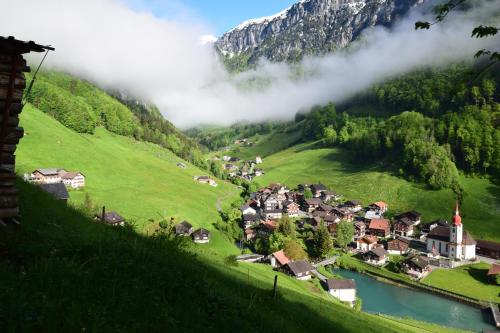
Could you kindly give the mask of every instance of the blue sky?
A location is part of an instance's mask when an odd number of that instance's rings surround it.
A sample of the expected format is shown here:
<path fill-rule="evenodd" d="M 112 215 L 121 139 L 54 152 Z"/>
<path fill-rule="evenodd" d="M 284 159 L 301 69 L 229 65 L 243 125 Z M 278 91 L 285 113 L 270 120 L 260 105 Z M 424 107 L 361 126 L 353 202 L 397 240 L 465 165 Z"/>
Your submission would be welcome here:
<path fill-rule="evenodd" d="M 188 20 L 194 18 L 213 29 L 212 33 L 218 36 L 242 22 L 248 19 L 272 15 L 290 6 L 299 0 L 129 0 L 134 8 L 151 11 L 157 16 L 172 19 Z"/>

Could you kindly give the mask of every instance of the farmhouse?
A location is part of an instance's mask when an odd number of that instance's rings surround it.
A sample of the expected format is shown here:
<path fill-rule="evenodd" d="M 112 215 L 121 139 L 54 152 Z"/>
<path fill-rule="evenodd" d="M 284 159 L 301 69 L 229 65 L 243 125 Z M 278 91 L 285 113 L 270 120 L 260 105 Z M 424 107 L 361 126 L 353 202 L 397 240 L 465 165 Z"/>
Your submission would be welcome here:
<path fill-rule="evenodd" d="M 312 212 L 318 208 L 321 203 L 322 205 L 322 200 L 318 198 L 314 198 L 310 199 L 305 199 L 304 207 L 307 212 Z"/>
<path fill-rule="evenodd" d="M 193 232 L 192 235 L 193 241 L 196 243 L 209 243 L 210 239 L 210 235 L 211 236 L 209 231 L 203 228 L 200 228 Z"/>
<path fill-rule="evenodd" d="M 283 212 L 283 210 L 281 209 L 272 209 L 268 210 L 264 210 L 264 215 L 266 219 L 271 220 L 276 220 L 282 218 Z"/>
<path fill-rule="evenodd" d="M 354 223 L 354 228 L 355 232 L 354 237 L 356 239 L 358 239 L 364 236 L 365 236 L 366 228 L 366 224 L 360 221 Z"/>
<path fill-rule="evenodd" d="M 321 184 L 312 184 L 310 187 L 312 193 L 315 198 L 317 198 L 321 197 L 321 196 L 324 191 L 328 191 L 328 189 L 325 185 Z"/>
<path fill-rule="evenodd" d="M 286 201 L 284 207 L 284 212 L 290 217 L 296 217 L 299 215 L 300 209 L 299 205 L 292 201 Z"/>
<path fill-rule="evenodd" d="M 374 211 L 381 215 L 385 213 L 388 209 L 388 205 L 384 202 L 383 201 L 379 201 L 374 203 L 369 206 L 369 209 Z"/>
<path fill-rule="evenodd" d="M 328 191 L 322 191 L 321 195 L 321 199 L 325 202 L 328 202 L 332 200 L 338 200 L 342 197 L 341 196 L 336 194 L 335 192 L 326 190 Z"/>
<path fill-rule="evenodd" d="M 371 235 L 374 235 L 378 237 L 384 238 L 390 235 L 390 224 L 389 220 L 385 219 L 372 219 L 369 224 L 368 230 Z"/>
<path fill-rule="evenodd" d="M 256 156 L 255 160 L 255 164 L 262 164 L 263 162 L 262 158 L 260 156 Z"/>
<path fill-rule="evenodd" d="M 67 190 L 65 185 L 63 183 L 59 182 L 60 183 L 39 184 L 40 188 L 52 196 L 57 200 L 66 203 L 69 198 L 69 194 Z"/>
<path fill-rule="evenodd" d="M 449 227 L 449 225 L 448 221 L 442 219 L 438 219 L 438 220 L 428 223 L 424 224 L 420 227 L 420 231 L 424 234 L 426 235 L 427 234 L 433 229 L 439 226 L 444 226 Z"/>
<path fill-rule="evenodd" d="M 270 262 L 272 267 L 282 267 L 289 263 L 291 261 L 290 260 L 285 254 L 283 250 L 281 250 L 271 254 L 270 258 Z"/>
<path fill-rule="evenodd" d="M 296 261 L 288 262 L 285 266 L 288 270 L 291 275 L 300 280 L 307 280 L 311 279 L 314 268 L 308 261 L 304 260 L 300 260 Z"/>
<path fill-rule="evenodd" d="M 421 214 L 415 211 L 411 211 L 395 216 L 394 230 L 394 234 L 396 235 L 408 237 L 414 235 L 414 226 L 419 225 L 421 221 Z"/>
<path fill-rule="evenodd" d="M 327 279 L 326 283 L 328 291 L 331 295 L 344 302 L 349 302 L 352 306 L 356 299 L 356 285 L 354 279 L 340 279 L 342 280 L 334 279 Z"/>
<path fill-rule="evenodd" d="M 243 215 L 253 215 L 257 214 L 257 211 L 247 203 L 240 207 L 240 210 Z"/>
<path fill-rule="evenodd" d="M 343 220 L 347 220 L 345 221 L 352 222 L 354 219 L 354 215 L 350 210 L 349 208 L 341 207 L 335 207 L 332 211 L 331 213 L 333 213 L 338 216 Z"/>
<path fill-rule="evenodd" d="M 452 224 L 448 226 L 438 226 L 432 229 L 427 236 L 427 250 L 430 254 L 434 248 L 440 255 L 445 256 L 453 260 L 473 260 L 476 256 L 476 242 L 468 232 L 464 230 L 459 212 L 458 202 L 452 220 Z"/>
<path fill-rule="evenodd" d="M 38 169 L 32 172 L 31 177 L 31 179 L 35 182 L 43 184 L 49 184 L 58 183 L 62 182 L 61 173 L 61 171 L 65 172 L 65 170 L 61 169 L 51 168 L 47 168 L 49 169 Z"/>
<path fill-rule="evenodd" d="M 387 242 L 387 249 L 390 254 L 396 254 L 401 255 L 405 254 L 409 251 L 409 247 L 410 241 L 404 238 L 397 238 Z"/>
<path fill-rule="evenodd" d="M 376 236 L 370 235 L 366 235 L 356 240 L 357 245 L 357 249 L 363 252 L 366 252 L 372 250 L 378 242 L 378 238 Z"/>
<path fill-rule="evenodd" d="M 175 226 L 175 234 L 178 236 L 190 236 L 193 231 L 193 227 L 189 222 L 185 221 L 184 221 L 176 225 Z"/>
<path fill-rule="evenodd" d="M 413 278 L 420 279 L 426 276 L 430 272 L 430 268 L 428 258 L 424 256 L 417 255 L 407 259 L 402 264 L 404 271 Z"/>
<path fill-rule="evenodd" d="M 384 265 L 387 261 L 388 256 L 388 252 L 382 247 L 378 247 L 371 250 L 365 254 L 365 261 L 368 263 L 375 265 Z"/>
<path fill-rule="evenodd" d="M 75 189 L 84 187 L 85 185 L 85 177 L 82 173 L 78 172 L 62 172 L 61 175 L 62 182 L 67 186 Z"/>
<path fill-rule="evenodd" d="M 260 215 L 258 214 L 247 214 L 243 215 L 243 225 L 245 229 L 252 227 L 256 225 L 262 221 L 262 219 Z"/>
<path fill-rule="evenodd" d="M 349 200 L 351 201 L 346 201 L 342 206 L 349 209 L 350 211 L 355 213 L 360 211 L 361 209 L 362 211 L 362 206 L 360 202 L 355 200 Z"/>
<path fill-rule="evenodd" d="M 116 212 L 114 211 L 109 212 L 105 212 L 105 210 L 103 207 L 103 214 L 100 216 L 95 217 L 102 222 L 113 226 L 124 226 L 125 224 L 125 219 Z"/>
<path fill-rule="evenodd" d="M 180 162 L 178 164 L 177 162 L 177 167 L 181 168 L 182 169 L 186 169 L 187 167 L 184 163 Z"/>
<path fill-rule="evenodd" d="M 217 183 L 213 179 L 208 176 L 195 176 L 194 179 L 200 183 L 204 184 L 208 184 L 215 187 L 217 186 Z"/>

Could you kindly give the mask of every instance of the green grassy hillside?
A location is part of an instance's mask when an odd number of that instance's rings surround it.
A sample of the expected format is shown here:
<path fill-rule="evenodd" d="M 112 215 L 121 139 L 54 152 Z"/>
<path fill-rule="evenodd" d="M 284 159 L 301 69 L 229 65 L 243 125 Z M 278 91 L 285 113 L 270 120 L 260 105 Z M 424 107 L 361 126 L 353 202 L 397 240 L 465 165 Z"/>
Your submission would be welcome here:
<path fill-rule="evenodd" d="M 413 209 L 423 213 L 423 221 L 429 221 L 441 218 L 450 218 L 454 204 L 455 196 L 451 190 L 430 191 L 418 184 L 412 183 L 392 175 L 382 167 L 376 165 L 371 161 L 361 164 L 354 165 L 350 163 L 346 152 L 340 149 L 314 149 L 314 144 L 304 144 L 295 146 L 266 158 L 262 166 L 266 174 L 256 180 L 262 184 L 274 182 L 280 182 L 292 187 L 303 182 L 322 182 L 348 199 L 359 199 L 365 204 L 380 200 L 386 201 L 389 205 L 391 211 L 396 212 Z M 500 188 L 485 179 L 466 178 L 462 176 L 461 180 L 466 192 L 461 210 L 465 228 L 480 238 L 500 241 Z"/>
<path fill-rule="evenodd" d="M 21 174 L 30 172 L 37 168 L 50 167 L 64 168 L 70 170 L 77 170 L 85 174 L 87 185 L 84 190 L 71 191 L 71 203 L 82 203 L 86 192 L 95 202 L 107 206 L 108 210 L 115 210 L 129 219 L 133 219 L 141 229 L 146 228 L 150 218 L 158 219 L 162 216 L 175 216 L 181 219 L 187 219 L 195 225 L 209 226 L 217 219 L 216 203 L 219 198 L 224 202 L 238 196 L 238 191 L 235 186 L 221 181 L 216 188 L 193 181 L 193 176 L 207 173 L 182 160 L 169 151 L 156 145 L 138 141 L 111 133 L 102 128 L 97 128 L 95 135 L 79 134 L 65 127 L 46 114 L 28 104 L 21 115 L 21 124 L 25 129 L 25 134 L 16 153 L 17 157 L 17 172 Z M 176 165 L 179 161 L 188 164 L 187 169 L 180 169 Z"/>

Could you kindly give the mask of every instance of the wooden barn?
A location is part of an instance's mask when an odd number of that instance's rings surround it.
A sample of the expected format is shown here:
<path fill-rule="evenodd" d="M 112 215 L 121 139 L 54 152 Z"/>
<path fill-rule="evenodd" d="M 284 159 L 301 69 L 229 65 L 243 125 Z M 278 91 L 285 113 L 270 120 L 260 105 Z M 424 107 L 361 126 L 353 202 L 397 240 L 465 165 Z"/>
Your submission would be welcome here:
<path fill-rule="evenodd" d="M 27 42 L 18 40 L 13 37 L 4 38 L 0 36 L 0 225 L 4 225 L 7 223 L 19 224 L 19 220 L 18 191 L 15 187 L 15 152 L 18 143 L 24 134 L 23 129 L 19 126 L 19 114 L 22 110 L 23 106 L 22 100 L 26 84 L 25 78 L 23 73 L 31 71 L 22 55 L 31 52 L 42 52 L 53 50 L 51 47 L 39 45 L 31 41 Z"/>

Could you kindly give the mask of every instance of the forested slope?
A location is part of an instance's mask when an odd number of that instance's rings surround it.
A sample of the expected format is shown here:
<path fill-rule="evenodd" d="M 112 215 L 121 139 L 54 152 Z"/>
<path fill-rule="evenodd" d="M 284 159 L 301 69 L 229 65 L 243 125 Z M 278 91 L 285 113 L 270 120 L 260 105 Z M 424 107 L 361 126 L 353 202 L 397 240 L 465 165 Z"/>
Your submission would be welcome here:
<path fill-rule="evenodd" d="M 425 183 L 436 189 L 451 188 L 460 194 L 461 188 L 458 178 L 458 170 L 471 175 L 490 176 L 495 180 L 500 179 L 500 105 L 499 88 L 500 78 L 498 70 L 493 70 L 480 77 L 470 75 L 472 67 L 463 65 L 437 70 L 425 69 L 379 84 L 341 104 L 337 111 L 333 104 L 323 107 L 315 107 L 310 114 L 297 116 L 297 121 L 305 121 L 303 140 L 322 140 L 328 146 L 341 146 L 350 150 L 355 161 L 369 160 L 390 161 L 395 167 L 394 171 L 411 179 Z"/>

